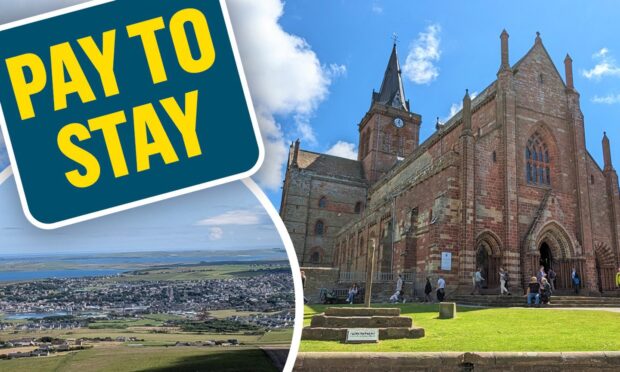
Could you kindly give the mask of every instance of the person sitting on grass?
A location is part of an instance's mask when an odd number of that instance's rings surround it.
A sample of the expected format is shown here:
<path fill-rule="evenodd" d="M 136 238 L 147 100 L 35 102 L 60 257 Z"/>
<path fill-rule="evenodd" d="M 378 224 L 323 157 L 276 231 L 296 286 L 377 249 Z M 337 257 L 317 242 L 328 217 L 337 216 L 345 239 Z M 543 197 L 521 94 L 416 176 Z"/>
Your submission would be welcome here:
<path fill-rule="evenodd" d="M 349 289 L 348 294 L 347 303 L 352 304 L 353 304 L 354 299 L 358 292 L 358 288 L 357 283 L 353 283 L 352 287 Z"/>
<path fill-rule="evenodd" d="M 540 291 L 540 302 L 543 304 L 550 304 L 550 298 L 552 293 L 552 289 L 548 279 L 543 277 L 542 280 Z"/>
<path fill-rule="evenodd" d="M 532 300 L 534 300 L 536 305 L 539 305 L 540 301 L 540 285 L 538 282 L 537 277 L 533 276 L 532 278 L 531 276 L 530 282 L 528 286 L 526 295 L 527 297 L 527 302 L 528 306 L 532 306 Z"/>

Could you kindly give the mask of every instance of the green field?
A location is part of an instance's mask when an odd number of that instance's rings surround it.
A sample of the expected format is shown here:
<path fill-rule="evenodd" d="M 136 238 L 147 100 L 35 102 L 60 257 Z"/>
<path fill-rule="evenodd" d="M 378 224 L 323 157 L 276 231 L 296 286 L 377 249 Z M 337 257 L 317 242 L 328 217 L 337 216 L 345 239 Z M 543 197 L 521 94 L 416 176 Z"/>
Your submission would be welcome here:
<path fill-rule="evenodd" d="M 169 333 L 154 333 L 147 327 L 134 327 L 126 329 L 88 329 L 60 330 L 29 332 L 20 332 L 16 334 L 12 332 L 0 332 L 0 340 L 5 341 L 12 339 L 26 337 L 32 337 L 37 338 L 48 336 L 64 339 L 91 338 L 101 337 L 102 338 L 110 337 L 115 340 L 118 337 L 135 337 L 146 341 L 138 343 L 144 344 L 173 345 L 176 341 L 185 342 L 189 342 L 213 340 L 225 340 L 234 338 L 249 345 L 261 345 L 266 343 L 273 344 L 290 344 L 292 337 L 293 329 L 287 329 L 269 332 L 263 335 L 226 334 L 206 333 L 188 333 L 180 332 L 175 329 L 171 329 Z"/>
<path fill-rule="evenodd" d="M 138 271 L 139 275 L 133 275 L 133 272 L 127 273 L 121 276 L 107 279 L 113 281 L 120 281 L 127 282 L 144 280 L 155 281 L 179 281 L 194 280 L 217 279 L 230 279 L 230 278 L 251 276 L 255 271 L 257 275 L 264 272 L 271 267 L 264 265 L 251 266 L 247 264 L 222 264 L 212 265 L 206 264 L 204 265 L 193 265 L 175 266 L 160 268 L 147 269 Z M 284 267 L 288 269 L 288 266 L 281 266 L 280 268 Z"/>
<path fill-rule="evenodd" d="M 276 370 L 269 359 L 262 350 L 255 348 L 240 347 L 230 348 L 166 347 L 134 347 L 114 348 L 113 352 L 109 348 L 97 347 L 89 350 L 42 358 L 32 358 L 0 361 L 0 371 L 52 371 L 75 372 L 90 371 L 94 372 L 115 371 L 194 371 L 272 371 Z"/>
<path fill-rule="evenodd" d="M 533 308 L 474 308 L 458 307 L 457 319 L 438 319 L 438 305 L 422 305 L 418 304 L 392 305 L 374 305 L 374 307 L 400 307 L 403 315 L 413 317 L 414 326 L 425 328 L 426 336 L 421 339 L 399 340 L 385 340 L 375 344 L 343 344 L 339 342 L 317 341 L 302 341 L 300 351 L 308 352 L 317 351 L 384 351 L 388 352 L 445 351 L 533 351 L 541 352 L 562 351 L 620 351 L 620 313 L 605 311 L 579 310 L 557 310 Z M 305 326 L 309 325 L 312 316 L 323 311 L 328 306 L 314 305 L 305 307 Z"/>

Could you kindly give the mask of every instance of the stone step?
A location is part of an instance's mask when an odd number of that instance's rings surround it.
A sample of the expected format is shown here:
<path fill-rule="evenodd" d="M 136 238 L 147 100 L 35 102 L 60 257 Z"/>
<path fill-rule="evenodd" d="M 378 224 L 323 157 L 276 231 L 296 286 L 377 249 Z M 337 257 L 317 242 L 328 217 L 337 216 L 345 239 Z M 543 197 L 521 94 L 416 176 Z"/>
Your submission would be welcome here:
<path fill-rule="evenodd" d="M 413 321 L 410 317 L 392 316 L 359 316 L 341 317 L 337 316 L 315 315 L 311 321 L 311 327 L 344 328 L 382 328 L 405 327 L 409 328 L 413 326 Z"/>
<path fill-rule="evenodd" d="M 359 316 L 363 316 L 367 317 L 372 316 L 400 316 L 400 308 L 377 308 L 355 307 L 330 307 L 325 310 L 325 315 L 330 316 L 339 316 L 344 317 Z"/>
<path fill-rule="evenodd" d="M 312 327 L 305 327 L 302 332 L 302 340 L 309 340 L 338 341 L 346 342 L 347 328 Z M 425 332 L 423 328 L 395 327 L 389 328 L 379 328 L 379 340 L 396 339 L 403 339 L 407 338 L 410 339 L 421 338 L 425 336 Z"/>

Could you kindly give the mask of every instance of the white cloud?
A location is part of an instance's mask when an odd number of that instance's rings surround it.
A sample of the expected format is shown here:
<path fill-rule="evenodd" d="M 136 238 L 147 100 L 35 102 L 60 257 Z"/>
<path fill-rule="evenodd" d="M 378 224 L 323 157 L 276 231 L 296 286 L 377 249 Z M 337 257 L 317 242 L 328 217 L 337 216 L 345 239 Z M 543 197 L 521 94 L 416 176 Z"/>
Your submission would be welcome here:
<path fill-rule="evenodd" d="M 610 105 L 618 103 L 620 103 L 620 94 L 609 94 L 605 96 L 599 96 L 595 95 L 592 99 L 593 104 L 594 103 L 601 104 L 606 104 Z"/>
<path fill-rule="evenodd" d="M 591 69 L 582 71 L 583 76 L 588 79 L 595 80 L 599 80 L 605 76 L 620 76 L 620 67 L 616 63 L 615 59 L 609 55 L 609 51 L 607 48 L 603 48 L 598 51 L 594 53 L 592 57 L 598 63 Z"/>
<path fill-rule="evenodd" d="M 358 153 L 355 144 L 342 141 L 338 141 L 337 143 L 333 145 L 330 149 L 327 150 L 327 154 L 341 157 L 354 160 L 357 160 Z"/>
<path fill-rule="evenodd" d="M 264 164 L 256 178 L 263 187 L 275 190 L 279 188 L 283 179 L 282 166 L 287 159 L 287 141 L 297 137 L 312 144 L 316 142 L 316 136 L 309 122 L 317 107 L 328 96 L 328 88 L 333 79 L 346 73 L 346 66 L 336 65 L 323 66 L 317 56 L 305 40 L 284 31 L 278 22 L 283 13 L 283 4 L 281 0 L 229 0 L 227 2 L 249 85 L 257 112 L 266 150 L 266 158 Z M 287 127 L 277 122 L 276 117 L 291 117 L 293 126 Z"/>
<path fill-rule="evenodd" d="M 440 44 L 440 39 L 439 35 L 441 28 L 439 24 L 432 24 L 427 27 L 425 31 L 418 34 L 418 38 L 412 43 L 403 68 L 403 72 L 406 78 L 417 84 L 427 84 L 436 79 L 439 75 L 439 68 L 433 64 L 439 60 L 441 55 Z"/>
<path fill-rule="evenodd" d="M 213 241 L 220 240 L 224 237 L 223 236 L 224 232 L 222 228 L 218 227 L 213 227 L 209 229 L 209 233 L 208 235 L 209 239 Z"/>
<path fill-rule="evenodd" d="M 339 77 L 346 76 L 347 72 L 347 68 L 346 65 L 336 64 L 333 63 L 328 66 L 326 70 L 330 78 L 335 78 Z"/>
<path fill-rule="evenodd" d="M 195 222 L 197 226 L 212 226 L 235 225 L 257 225 L 261 223 L 262 219 L 265 215 L 263 211 L 256 209 L 258 210 L 236 210 L 228 211 L 219 215 Z"/>
<path fill-rule="evenodd" d="M 371 9 L 373 13 L 378 14 L 382 14 L 383 12 L 383 8 L 380 4 L 376 3 L 373 3 Z"/>

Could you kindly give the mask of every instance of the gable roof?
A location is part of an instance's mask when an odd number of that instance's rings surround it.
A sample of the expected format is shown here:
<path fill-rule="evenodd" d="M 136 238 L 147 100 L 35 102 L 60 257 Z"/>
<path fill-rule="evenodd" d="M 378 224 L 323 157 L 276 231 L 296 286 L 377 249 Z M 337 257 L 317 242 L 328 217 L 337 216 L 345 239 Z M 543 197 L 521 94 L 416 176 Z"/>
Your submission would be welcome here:
<path fill-rule="evenodd" d="M 297 166 L 301 169 L 312 171 L 318 174 L 348 178 L 360 181 L 364 181 L 363 174 L 363 170 L 361 162 L 353 160 L 330 155 L 313 152 L 300 149 L 297 159 Z"/>
<path fill-rule="evenodd" d="M 540 49 L 545 57 L 546 57 L 552 66 L 557 76 L 564 86 L 565 88 L 566 86 L 564 79 L 558 70 L 557 67 L 550 56 L 543 43 L 538 33 L 534 44 L 523 57 L 522 57 L 513 65 L 512 70 L 515 75 L 518 71 L 520 66 L 535 53 L 537 49 Z"/>

